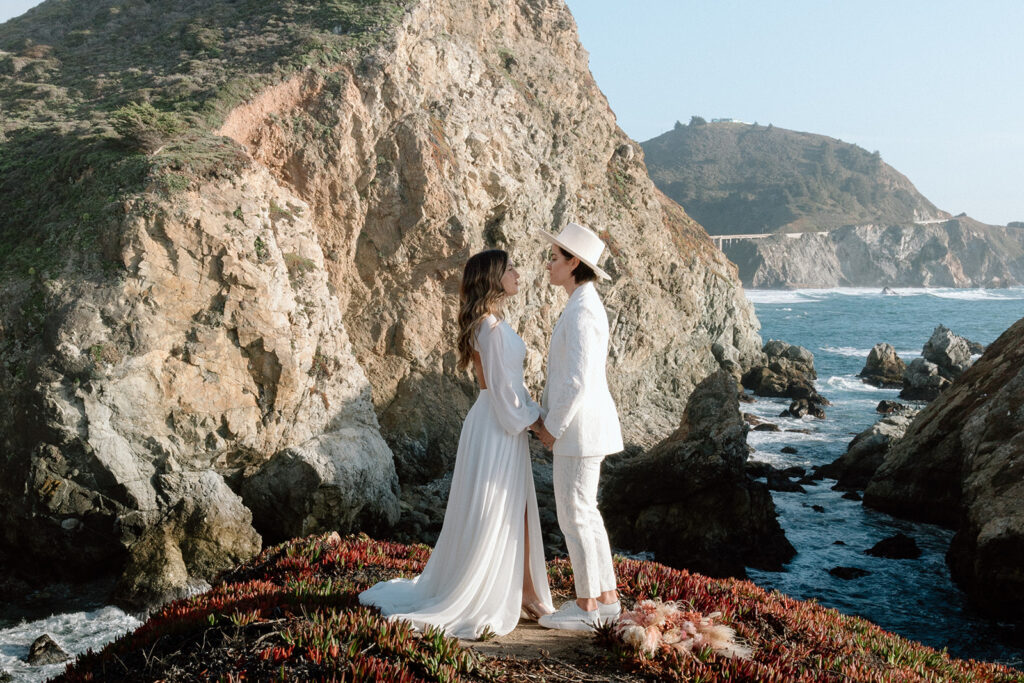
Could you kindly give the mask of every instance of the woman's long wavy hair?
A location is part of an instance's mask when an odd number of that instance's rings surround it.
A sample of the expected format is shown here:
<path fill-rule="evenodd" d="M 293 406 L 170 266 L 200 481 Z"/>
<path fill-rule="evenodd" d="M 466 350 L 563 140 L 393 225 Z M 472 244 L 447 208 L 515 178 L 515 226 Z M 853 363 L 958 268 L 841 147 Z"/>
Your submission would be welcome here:
<path fill-rule="evenodd" d="M 480 252 L 470 257 L 466 264 L 460 287 L 460 306 L 458 318 L 459 328 L 457 347 L 459 369 L 466 370 L 472 362 L 473 352 L 473 335 L 480 322 L 488 315 L 496 312 L 505 294 L 501 281 L 508 264 L 508 253 L 502 250 L 492 249 Z"/>

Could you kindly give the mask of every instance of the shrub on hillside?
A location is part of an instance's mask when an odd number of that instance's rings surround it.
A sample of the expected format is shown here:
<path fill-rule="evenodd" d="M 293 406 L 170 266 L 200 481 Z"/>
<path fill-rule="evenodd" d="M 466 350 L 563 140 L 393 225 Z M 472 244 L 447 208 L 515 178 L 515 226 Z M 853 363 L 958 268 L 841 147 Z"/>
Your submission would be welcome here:
<path fill-rule="evenodd" d="M 186 124 L 179 116 L 173 113 L 160 111 L 147 102 L 145 103 L 131 103 L 111 112 L 110 121 L 114 129 L 127 143 L 143 152 L 151 153 L 166 143 L 169 139 L 185 130 Z"/>

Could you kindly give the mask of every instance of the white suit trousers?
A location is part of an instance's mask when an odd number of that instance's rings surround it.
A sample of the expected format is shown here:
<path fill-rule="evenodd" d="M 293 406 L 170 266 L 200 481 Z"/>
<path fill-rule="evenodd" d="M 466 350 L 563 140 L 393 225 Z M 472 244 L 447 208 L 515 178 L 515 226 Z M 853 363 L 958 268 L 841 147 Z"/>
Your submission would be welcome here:
<path fill-rule="evenodd" d="M 604 456 L 582 457 L 554 456 L 553 458 L 553 482 L 559 526 L 564 536 L 573 570 L 577 597 L 582 598 L 596 598 L 603 592 L 617 589 L 608 536 L 596 502 L 601 463 Z"/>

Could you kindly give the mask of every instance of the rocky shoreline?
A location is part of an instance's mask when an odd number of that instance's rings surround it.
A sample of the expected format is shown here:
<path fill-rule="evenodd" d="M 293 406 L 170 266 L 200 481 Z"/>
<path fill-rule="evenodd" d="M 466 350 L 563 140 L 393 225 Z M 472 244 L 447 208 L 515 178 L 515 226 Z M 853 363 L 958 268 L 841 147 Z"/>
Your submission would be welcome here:
<path fill-rule="evenodd" d="M 983 349 L 939 325 L 924 347 L 922 357 L 906 368 L 905 387 L 913 387 L 914 363 L 927 362 L 944 382 L 923 395 L 931 401 L 924 407 L 878 406 L 890 414 L 854 438 L 845 454 L 831 464 L 817 469 L 816 476 L 834 478 L 838 490 L 863 491 L 863 505 L 900 517 L 938 524 L 957 530 L 945 559 L 953 576 L 978 608 L 997 618 L 1018 619 L 1024 598 L 1024 520 L 1019 502 L 1024 494 L 1024 471 L 1016 465 L 1024 448 L 1024 421 L 1020 409 L 1024 392 L 1024 318 L 1010 327 L 972 363 L 971 353 Z"/>

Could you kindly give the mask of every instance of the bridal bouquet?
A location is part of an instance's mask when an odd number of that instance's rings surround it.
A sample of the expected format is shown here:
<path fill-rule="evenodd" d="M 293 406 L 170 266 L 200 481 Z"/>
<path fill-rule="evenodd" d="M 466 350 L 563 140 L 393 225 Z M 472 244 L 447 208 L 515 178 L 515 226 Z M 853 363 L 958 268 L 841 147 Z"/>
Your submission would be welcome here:
<path fill-rule="evenodd" d="M 716 654 L 728 657 L 747 659 L 751 653 L 750 649 L 735 642 L 735 630 L 716 621 L 722 613 L 715 612 L 705 616 L 697 612 L 685 611 L 675 602 L 644 600 L 636 605 L 635 610 L 623 612 L 614 627 L 614 634 L 623 642 L 649 656 L 664 648 L 674 650 L 680 654 L 688 654 L 709 645 Z"/>

